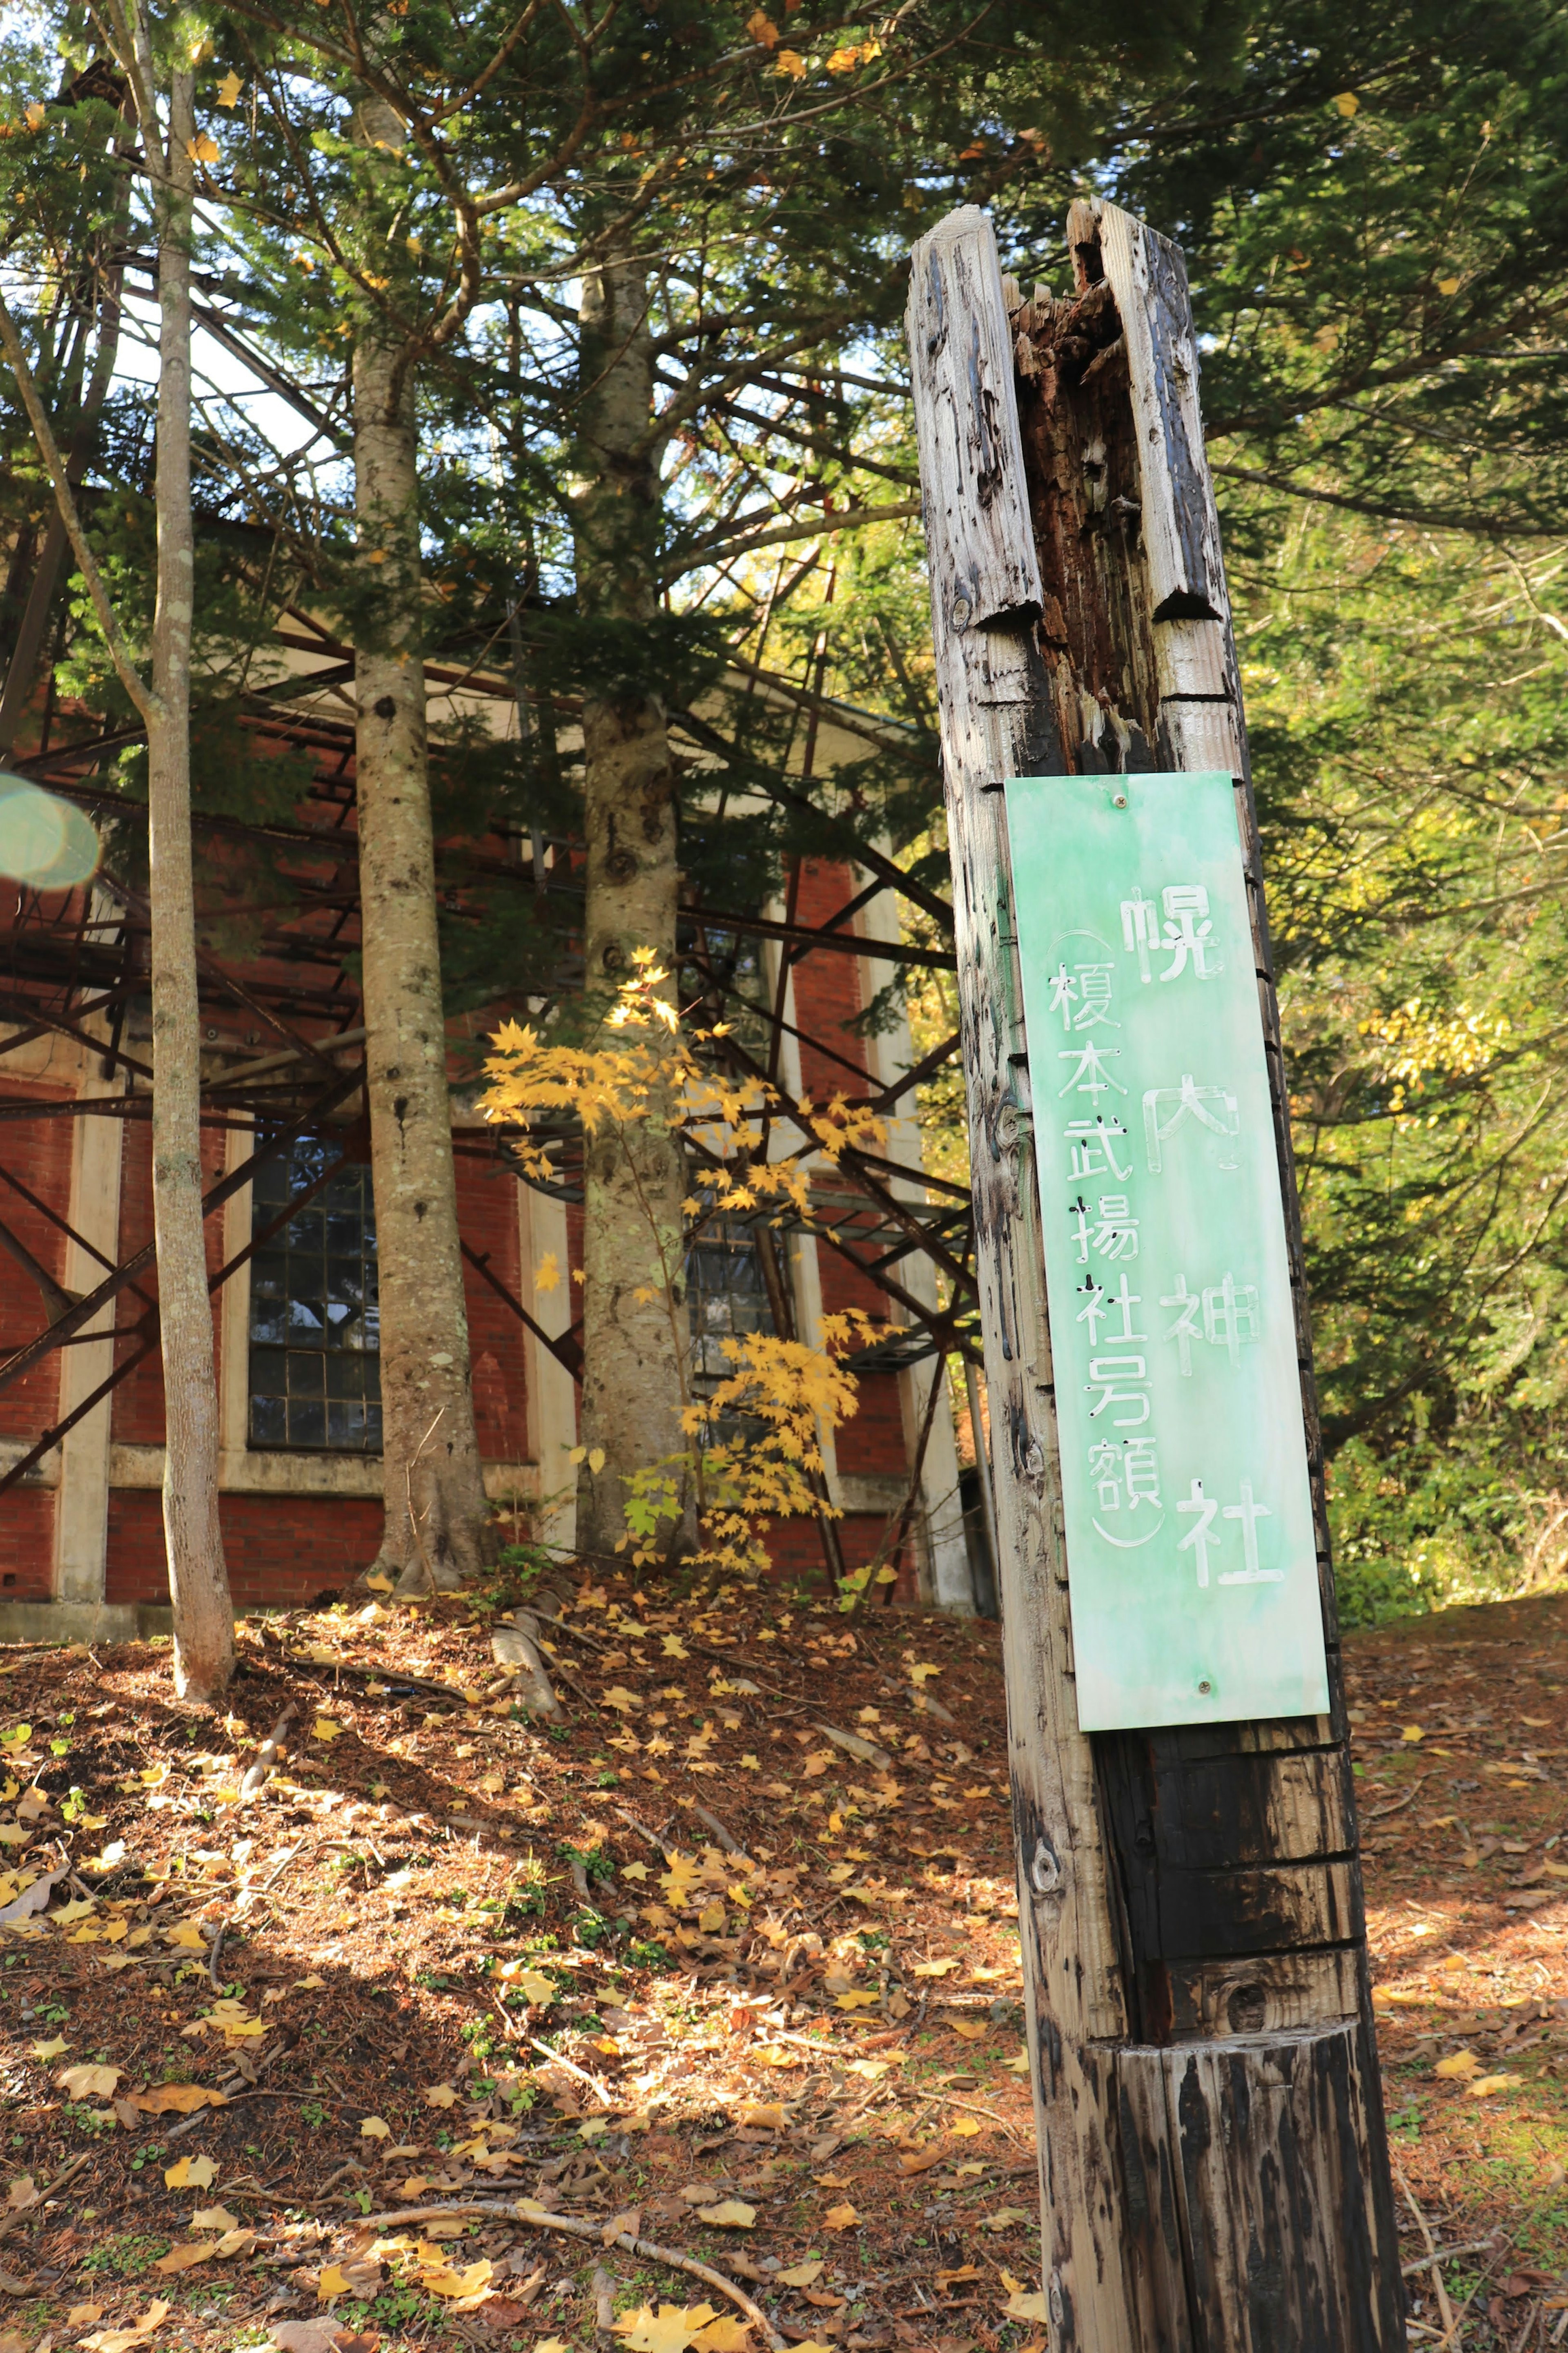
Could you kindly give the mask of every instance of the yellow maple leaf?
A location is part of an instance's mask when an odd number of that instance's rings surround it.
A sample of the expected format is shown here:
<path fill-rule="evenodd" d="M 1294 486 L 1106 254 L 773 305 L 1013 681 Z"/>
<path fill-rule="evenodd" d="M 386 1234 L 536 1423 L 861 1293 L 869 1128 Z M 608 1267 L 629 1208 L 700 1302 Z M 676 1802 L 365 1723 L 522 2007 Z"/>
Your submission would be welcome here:
<path fill-rule="evenodd" d="M 846 2201 L 827 2211 L 823 2219 L 825 2226 L 837 2232 L 840 2232 L 858 2226 L 861 2219 L 853 2204 Z"/>
<path fill-rule="evenodd" d="M 541 1258 L 535 1269 L 534 1284 L 536 1292 L 547 1293 L 558 1288 L 562 1279 L 558 1257 L 554 1251 L 546 1251 Z"/>
<path fill-rule="evenodd" d="M 361 2120 L 360 2134 L 362 2137 L 374 2139 L 390 2138 L 390 2127 L 380 2116 L 370 2116 Z"/>
<path fill-rule="evenodd" d="M 312 1728 L 312 1736 L 319 1741 L 329 1742 L 340 1736 L 344 1726 L 337 1720 L 322 1715 L 315 1719 Z"/>
<path fill-rule="evenodd" d="M 219 104 L 227 109 L 231 109 L 237 105 L 245 85 L 237 73 L 231 69 L 217 86 L 217 100 Z"/>
<path fill-rule="evenodd" d="M 721 2316 L 698 2332 L 691 2340 L 698 2353 L 748 2353 L 752 2342 L 749 2324 L 732 2316 Z"/>
<path fill-rule="evenodd" d="M 494 2274 L 493 2263 L 482 2257 L 460 2272 L 446 2264 L 421 2270 L 418 2275 L 420 2285 L 428 2293 L 451 2302 L 455 2309 L 460 2311 L 474 2309 L 493 2293 L 489 2285 Z"/>
<path fill-rule="evenodd" d="M 783 47 L 775 52 L 773 71 L 779 77 L 797 79 L 804 78 L 807 69 L 806 61 L 795 49 Z"/>
<path fill-rule="evenodd" d="M 704 2304 L 689 2307 L 661 2305 L 657 2313 L 647 2305 L 616 2317 L 610 2326 L 633 2353 L 679 2353 L 694 2341 L 700 2331 L 718 2318 L 713 2306 Z"/>
<path fill-rule="evenodd" d="M 58 2034 L 46 2042 L 37 2042 L 29 2046 L 33 2056 L 40 2060 L 47 2060 L 64 2054 L 68 2046 L 64 2038 Z"/>
<path fill-rule="evenodd" d="M 747 20 L 745 30 L 756 44 L 771 50 L 776 47 L 780 38 L 779 29 L 762 9 L 758 7 Z"/>
<path fill-rule="evenodd" d="M 35 132 L 41 128 L 46 119 L 47 108 L 40 102 L 35 101 L 28 104 L 26 110 L 26 119 L 28 128 Z M 31 1727 L 23 1727 L 22 1731 L 24 1739 Z"/>
<path fill-rule="evenodd" d="M 1476 2076 L 1479 2071 L 1479 2063 L 1474 2052 L 1467 2048 L 1461 2050 L 1436 2063 L 1434 2072 L 1439 2078 L 1468 2079 Z"/>
<path fill-rule="evenodd" d="M 184 2158 L 164 2171 L 165 2186 L 172 2189 L 191 2188 L 207 2189 L 216 2178 L 218 2168 L 210 2156 L 201 2155 Z"/>
<path fill-rule="evenodd" d="M 921 1978 L 942 1978 L 959 1967 L 958 1961 L 952 1957 L 915 1963 L 912 1968 L 911 1975 Z"/>
<path fill-rule="evenodd" d="M 205 1941 L 199 1925 L 193 1921 L 183 1921 L 164 1931 L 165 1941 L 170 1945 L 205 1953 L 206 1947 Z"/>
<path fill-rule="evenodd" d="M 840 2009 L 847 2011 L 876 2006 L 881 1998 L 876 1990 L 851 1990 L 836 1995 L 836 2004 Z"/>
<path fill-rule="evenodd" d="M 1347 120 L 1354 116 L 1359 111 L 1360 101 L 1354 93 L 1346 91 L 1336 95 L 1332 102 L 1340 114 Z"/>
<path fill-rule="evenodd" d="M 1522 2079 L 1509 2073 L 1497 2073 L 1479 2077 L 1468 2084 L 1468 2094 L 1473 2097 L 1487 2097 L 1503 2091 L 1518 2088 Z"/>
<path fill-rule="evenodd" d="M 985 2024 L 973 2021 L 952 2021 L 951 2024 L 952 2031 L 962 2039 L 968 2041 L 977 2041 L 984 2038 L 989 2030 Z"/>
<path fill-rule="evenodd" d="M 781 2270 L 774 2276 L 780 2284 L 795 2287 L 806 2287 L 811 2285 L 823 2272 L 825 2265 L 821 2259 L 811 2259 Z"/>
<path fill-rule="evenodd" d="M 448 2084 L 442 2084 L 427 2087 L 423 2094 L 426 2105 L 443 2109 L 451 2107 L 456 2103 L 458 2095 L 453 2086 Z"/>
<path fill-rule="evenodd" d="M 203 164 L 209 164 L 219 160 L 220 149 L 209 134 L 203 132 L 195 139 L 187 142 L 187 152 L 192 160 Z"/>

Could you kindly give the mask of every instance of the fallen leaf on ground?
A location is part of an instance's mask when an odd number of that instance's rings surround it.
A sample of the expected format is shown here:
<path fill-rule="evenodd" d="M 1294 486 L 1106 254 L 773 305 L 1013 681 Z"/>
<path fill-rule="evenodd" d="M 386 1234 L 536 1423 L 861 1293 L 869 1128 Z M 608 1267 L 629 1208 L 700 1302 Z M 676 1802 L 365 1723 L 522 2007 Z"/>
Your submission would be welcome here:
<path fill-rule="evenodd" d="M 181 2159 L 164 2172 L 165 2185 L 171 2189 L 188 2188 L 205 2189 L 216 2179 L 219 2168 L 211 2158 L 204 2154 Z"/>
<path fill-rule="evenodd" d="M 918 1978 L 940 1978 L 959 1968 L 959 1962 L 955 1958 L 948 1957 L 915 1963 L 910 1973 Z"/>
<path fill-rule="evenodd" d="M 361 2120 L 360 2134 L 362 2137 L 373 2139 L 390 2138 L 391 2128 L 381 2117 L 374 2116 L 369 2116 Z"/>
<path fill-rule="evenodd" d="M 861 2219 L 852 2203 L 846 2201 L 827 2211 L 823 2219 L 826 2227 L 838 2232 L 858 2226 Z"/>
<path fill-rule="evenodd" d="M 237 2227 L 238 2218 L 221 2206 L 197 2210 L 193 2215 L 191 2228 L 197 2230 L 203 2229 L 229 2232 Z"/>
<path fill-rule="evenodd" d="M 1012 2228 L 1030 2221 L 1032 2216 L 1025 2210 L 1012 2207 L 1003 2207 L 991 2215 L 981 2219 L 981 2227 L 989 2231 L 997 2232 Z"/>
<path fill-rule="evenodd" d="M 207 2105 L 219 2105 L 226 2104 L 226 2095 L 216 2090 L 192 2084 L 166 2084 L 145 2093 L 129 2094 L 127 2104 L 142 2113 L 153 2115 L 168 2113 L 189 2114 Z"/>
<path fill-rule="evenodd" d="M 458 2095 L 453 2086 L 447 2083 L 426 2087 L 423 2094 L 426 2105 L 439 2109 L 448 2108 L 455 2105 Z"/>
<path fill-rule="evenodd" d="M 752 2342 L 749 2324 L 732 2316 L 721 2316 L 699 2332 L 691 2340 L 698 2353 L 747 2353 Z"/>
<path fill-rule="evenodd" d="M 1468 2084 L 1468 2094 L 1473 2097 L 1487 2097 L 1500 2092 L 1519 2087 L 1522 2079 L 1508 2073 L 1498 2073 L 1479 2077 Z"/>
<path fill-rule="evenodd" d="M 171 2307 L 166 2301 L 153 2300 L 140 2318 L 124 2328 L 101 2331 L 82 2340 L 89 2353 L 130 2353 L 130 2348 L 142 2343 L 154 2333 L 168 2315 Z"/>
<path fill-rule="evenodd" d="M 85 2302 L 70 2307 L 66 2316 L 66 2326 L 71 2329 L 89 2327 L 102 2316 L 104 2306 L 100 2304 Z"/>
<path fill-rule="evenodd" d="M 1028 2321 L 1043 2326 L 1047 2322 L 1047 2302 L 1044 2291 L 1027 2292 L 1007 2274 L 1003 2274 L 1004 2283 L 1009 2289 L 1009 2298 L 1004 2309 L 1006 2317 Z"/>
<path fill-rule="evenodd" d="M 418 2274 L 419 2284 L 427 2292 L 451 2303 L 457 2312 L 476 2309 L 491 2293 L 489 2284 L 493 2275 L 494 2266 L 489 2260 L 481 2258 L 459 2272 L 446 2264 L 421 2269 Z"/>
<path fill-rule="evenodd" d="M 881 1997 L 876 1990 L 852 1990 L 840 1993 L 835 1997 L 837 2008 L 846 2011 L 877 2006 Z"/>
<path fill-rule="evenodd" d="M 99 2064 L 83 2063 L 63 2070 L 56 2081 L 74 2101 L 90 2096 L 107 2097 L 113 2093 L 121 2078 L 121 2071 L 119 2067 Z"/>
<path fill-rule="evenodd" d="M 793 2287 L 807 2287 L 814 2284 L 825 2268 L 822 2260 L 809 2260 L 779 2271 L 774 2276 L 779 2283 Z"/>
<path fill-rule="evenodd" d="M 63 2054 L 69 2048 L 64 2037 L 58 2034 L 47 2042 L 34 2042 L 30 2048 L 33 2056 L 42 2062 Z"/>
<path fill-rule="evenodd" d="M 662 2304 L 656 2314 L 647 2305 L 613 2319 L 611 2327 L 633 2353 L 681 2353 L 717 2316 L 712 2306 L 702 2304 L 689 2308 Z"/>
<path fill-rule="evenodd" d="M 755 2223 L 756 2210 L 740 2200 L 725 2200 L 715 2205 L 697 2209 L 699 2219 L 715 2227 L 752 2229 Z"/>
<path fill-rule="evenodd" d="M 1452 2079 L 1467 2079 L 1476 2076 L 1479 2071 L 1479 2062 L 1469 2049 L 1463 2049 L 1436 2063 L 1433 2073 L 1439 2077 Z"/>
<path fill-rule="evenodd" d="M 952 2031 L 961 2038 L 970 2042 L 983 2039 L 989 2030 L 984 2023 L 953 2020 L 951 2023 Z"/>
<path fill-rule="evenodd" d="M 161 2274 L 171 2274 L 182 2273 L 209 2260 L 213 2253 L 212 2242 L 177 2243 L 152 2266 Z"/>

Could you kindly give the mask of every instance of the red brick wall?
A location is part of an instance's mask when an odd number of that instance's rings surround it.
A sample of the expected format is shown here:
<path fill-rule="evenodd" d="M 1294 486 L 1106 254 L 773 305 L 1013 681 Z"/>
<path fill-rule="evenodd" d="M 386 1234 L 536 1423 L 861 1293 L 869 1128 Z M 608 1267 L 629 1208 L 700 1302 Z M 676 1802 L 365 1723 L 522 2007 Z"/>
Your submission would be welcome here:
<path fill-rule="evenodd" d="M 0 1123 L 0 1161 L 61 1217 L 68 1217 L 74 1119 L 59 1117 L 8 1118 Z M 56 1417 L 61 1359 L 52 1354 L 30 1373 L 0 1393 L 0 1436 L 37 1439 Z M 47 1314 L 36 1283 L 8 1254 L 0 1252 L 0 1358 L 10 1354 L 45 1329 Z M 0 1219 L 59 1282 L 64 1281 L 65 1237 L 10 1187 L 0 1186 Z M 63 1090 L 8 1084 L 4 1092 L 12 1096 L 35 1098 L 41 1103 L 64 1100 Z M 0 1516 L 20 1500 L 13 1490 L 0 1503 Z"/>
<path fill-rule="evenodd" d="M 122 1160 L 119 1254 L 123 1261 L 153 1238 L 151 1124 L 144 1121 L 126 1121 Z M 161 1445 L 164 1436 L 162 1356 L 155 1348 L 113 1392 L 111 1431 L 115 1443 Z M 129 1330 L 143 1312 L 140 1293 L 154 1303 L 157 1297 L 156 1265 L 137 1278 L 137 1290 L 121 1293 L 116 1323 L 127 1335 L 116 1344 L 116 1364 L 133 1355 L 140 1343 Z M 223 1131 L 202 1131 L 203 1190 L 210 1190 L 223 1175 L 226 1138 Z M 209 1274 L 216 1273 L 222 1263 L 224 1218 L 221 1208 L 205 1221 L 205 1257 Z M 221 1372 L 220 1308 L 214 1299 L 215 1358 Z"/>
<path fill-rule="evenodd" d="M 55 1498 L 52 1491 L 13 1487 L 0 1501 L 0 1600 L 46 1600 L 51 1598 Z"/>
<path fill-rule="evenodd" d="M 469 1329 L 472 1388 L 479 1451 L 486 1461 L 521 1461 L 528 1455 L 527 1376 L 523 1324 L 472 1265 L 465 1261 L 465 1287 Z M 456 1164 L 459 1226 L 463 1238 L 513 1298 L 521 1296 L 520 1241 L 516 1176 L 496 1164 L 459 1157 Z"/>
<path fill-rule="evenodd" d="M 380 1543 L 384 1514 L 378 1502 L 362 1499 L 225 1495 L 220 1500 L 221 1525 L 233 1598 L 237 1608 L 309 1603 L 323 1593 L 336 1593 L 374 1557 Z M 168 1599 L 161 1498 L 155 1491 L 118 1490 L 110 1498 L 107 1599 L 111 1603 L 164 1602 Z"/>
<path fill-rule="evenodd" d="M 867 1068 L 865 1042 L 842 1026 L 857 1018 L 878 982 L 865 978 L 860 960 L 837 950 L 820 949 L 803 957 L 793 967 L 795 1026 L 810 1037 L 819 1037 L 863 1073 Z M 854 895 L 856 886 L 847 867 L 809 859 L 804 861 L 795 897 L 795 921 L 805 925 L 822 924 Z M 850 1099 L 870 1092 L 870 1084 L 803 1042 L 800 1047 L 803 1090 L 818 1103 L 842 1093 Z"/>

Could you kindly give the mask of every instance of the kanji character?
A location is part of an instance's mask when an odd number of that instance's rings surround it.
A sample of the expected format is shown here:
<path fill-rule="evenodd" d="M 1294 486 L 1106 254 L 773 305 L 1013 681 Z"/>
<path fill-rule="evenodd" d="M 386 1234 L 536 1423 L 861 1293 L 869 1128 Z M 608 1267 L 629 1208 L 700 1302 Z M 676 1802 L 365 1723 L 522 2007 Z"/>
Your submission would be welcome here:
<path fill-rule="evenodd" d="M 1125 1094 L 1127 1090 L 1105 1067 L 1101 1050 L 1091 1041 L 1079 1047 L 1058 1050 L 1058 1059 L 1077 1059 L 1078 1067 L 1058 1092 L 1058 1098 L 1070 1091 L 1089 1093 L 1092 1102 L 1110 1088 Z M 1120 1050 L 1108 1050 L 1112 1056 L 1119 1055 Z"/>
<path fill-rule="evenodd" d="M 1255 1286 L 1237 1287 L 1228 1271 L 1220 1284 L 1205 1288 L 1203 1293 L 1205 1338 L 1210 1345 L 1226 1346 L 1233 1366 L 1239 1363 L 1239 1345 L 1256 1343 L 1259 1335 L 1258 1293 Z"/>
<path fill-rule="evenodd" d="M 1217 1504 L 1205 1497 L 1201 1480 L 1195 1477 L 1191 1482 L 1189 1498 L 1176 1502 L 1175 1510 L 1179 1515 L 1194 1515 L 1194 1525 L 1179 1542 L 1177 1550 L 1194 1549 L 1196 1556 L 1196 1582 L 1201 1588 L 1209 1585 L 1208 1553 L 1211 1548 L 1217 1548 L 1220 1539 L 1211 1532 L 1219 1509 Z"/>
<path fill-rule="evenodd" d="M 1163 984 L 1177 979 L 1191 959 L 1195 975 L 1201 981 L 1219 975 L 1224 966 L 1213 957 L 1207 944 L 1214 929 L 1208 915 L 1208 893 L 1202 885 L 1166 887 L 1162 895 L 1165 916 L 1164 937 L 1159 945 L 1172 957 L 1168 968 L 1159 976 Z"/>
<path fill-rule="evenodd" d="M 1217 1581 L 1222 1585 L 1231 1585 L 1283 1581 L 1283 1570 L 1263 1570 L 1259 1566 L 1256 1525 L 1259 1517 L 1273 1516 L 1268 1507 L 1255 1502 L 1251 1482 L 1243 1479 L 1239 1483 L 1240 1501 L 1237 1505 L 1226 1507 L 1224 1516 L 1240 1521 L 1245 1561 L 1245 1569 L 1222 1574 Z"/>
<path fill-rule="evenodd" d="M 1151 1173 L 1161 1173 L 1163 1145 L 1189 1117 L 1212 1133 L 1224 1137 L 1235 1137 L 1240 1133 L 1237 1099 L 1220 1085 L 1196 1086 L 1191 1075 L 1184 1073 L 1179 1088 L 1149 1089 L 1143 1095 L 1142 1102 L 1148 1164 Z M 1161 1118 L 1163 1106 L 1174 1106 L 1167 1118 Z M 1219 1114 L 1205 1107 L 1211 1104 L 1221 1106 Z"/>
<path fill-rule="evenodd" d="M 1131 1165 L 1123 1168 L 1117 1160 L 1114 1139 L 1126 1139 L 1127 1131 L 1117 1120 L 1107 1121 L 1103 1114 L 1098 1114 L 1094 1121 L 1069 1122 L 1065 1132 L 1072 1155 L 1070 1176 L 1074 1180 L 1111 1174 L 1123 1183 L 1129 1180 L 1131 1173 Z"/>

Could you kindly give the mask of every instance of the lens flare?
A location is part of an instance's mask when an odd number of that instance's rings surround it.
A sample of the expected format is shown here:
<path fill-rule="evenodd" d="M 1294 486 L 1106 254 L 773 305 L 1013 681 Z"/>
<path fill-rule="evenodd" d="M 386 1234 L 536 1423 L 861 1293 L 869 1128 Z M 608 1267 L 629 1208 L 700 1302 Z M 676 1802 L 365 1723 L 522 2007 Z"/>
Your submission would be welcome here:
<path fill-rule="evenodd" d="M 85 813 L 27 779 L 0 772 L 0 875 L 36 888 L 66 889 L 87 882 L 97 870 L 100 852 L 97 831 Z"/>

